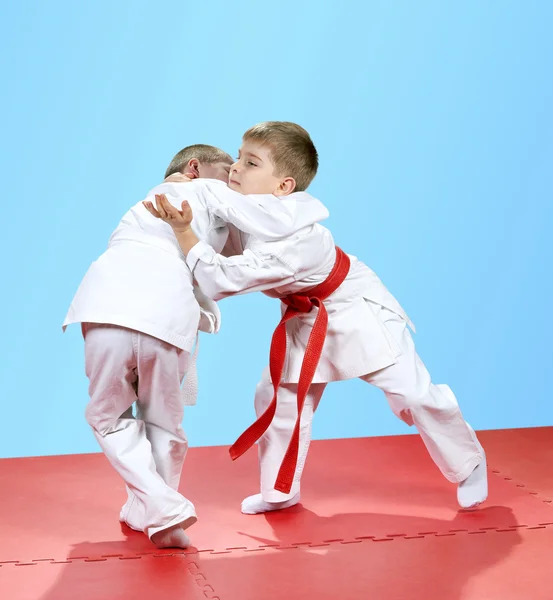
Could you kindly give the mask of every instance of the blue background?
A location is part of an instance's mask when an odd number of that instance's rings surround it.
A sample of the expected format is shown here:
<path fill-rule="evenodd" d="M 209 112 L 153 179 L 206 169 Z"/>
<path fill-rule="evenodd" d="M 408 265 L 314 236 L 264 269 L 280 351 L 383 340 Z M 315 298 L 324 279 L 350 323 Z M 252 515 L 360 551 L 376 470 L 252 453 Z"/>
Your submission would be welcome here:
<path fill-rule="evenodd" d="M 552 3 L 546 1 L 386 2 L 281 0 L 277 3 L 218 0 L 207 2 L 2 2 L 0 17 L 2 156 L 0 166 L 3 189 L 1 263 L 0 457 L 99 451 L 83 416 L 87 395 L 80 330 L 74 326 L 63 336 L 60 325 L 73 295 L 90 262 L 100 254 L 123 213 L 160 180 L 174 152 L 191 143 L 210 143 L 236 154 L 243 131 L 258 121 L 296 120 L 310 131 L 320 151 L 321 169 L 311 189 L 332 211 L 328 223 L 341 246 L 369 264 L 398 298 L 416 324 L 418 349 L 437 383 L 446 382 L 455 390 L 466 417 L 477 429 L 553 425 L 551 335 L 552 275 L 553 76 Z M 268 355 L 268 340 L 279 316 L 278 304 L 259 294 L 222 301 L 223 327 L 220 335 L 202 338 L 199 405 L 186 411 L 185 424 L 192 445 L 229 444 L 253 418 L 253 390 Z M 394 434 L 411 431 L 393 416 L 380 392 L 356 380 L 330 385 L 314 425 L 317 438 Z"/>

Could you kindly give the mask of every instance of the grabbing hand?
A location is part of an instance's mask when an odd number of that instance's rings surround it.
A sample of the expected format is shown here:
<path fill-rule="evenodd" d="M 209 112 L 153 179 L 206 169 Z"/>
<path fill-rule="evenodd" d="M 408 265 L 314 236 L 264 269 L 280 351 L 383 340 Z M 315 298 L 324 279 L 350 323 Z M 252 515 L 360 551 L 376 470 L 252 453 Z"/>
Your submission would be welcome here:
<path fill-rule="evenodd" d="M 164 179 L 164 183 L 169 182 L 188 182 L 192 181 L 195 177 L 196 176 L 192 173 L 184 173 L 186 174 L 179 173 L 175 173 L 171 175 Z"/>
<path fill-rule="evenodd" d="M 191 230 L 191 223 L 193 219 L 192 209 L 186 200 L 182 202 L 180 211 L 167 200 L 165 194 L 160 195 L 155 195 L 156 207 L 149 201 L 143 201 L 143 205 L 154 217 L 159 218 L 171 226 L 175 233 L 182 233 Z"/>

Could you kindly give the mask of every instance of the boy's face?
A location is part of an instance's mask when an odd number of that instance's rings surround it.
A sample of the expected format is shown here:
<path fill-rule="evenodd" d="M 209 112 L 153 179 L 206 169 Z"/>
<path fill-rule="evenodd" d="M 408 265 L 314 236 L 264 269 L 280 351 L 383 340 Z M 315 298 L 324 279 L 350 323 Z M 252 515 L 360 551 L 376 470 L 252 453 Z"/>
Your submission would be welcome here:
<path fill-rule="evenodd" d="M 215 163 L 198 163 L 197 167 L 198 173 L 198 177 L 205 178 L 216 179 L 228 183 L 231 164 L 227 162 L 219 162 Z"/>
<path fill-rule="evenodd" d="M 292 192 L 295 186 L 295 179 L 288 177 L 278 177 L 274 175 L 274 165 L 270 156 L 270 149 L 255 142 L 245 140 L 241 146 L 238 159 L 231 167 L 228 186 L 233 190 L 243 194 L 263 194 L 286 195 Z"/>

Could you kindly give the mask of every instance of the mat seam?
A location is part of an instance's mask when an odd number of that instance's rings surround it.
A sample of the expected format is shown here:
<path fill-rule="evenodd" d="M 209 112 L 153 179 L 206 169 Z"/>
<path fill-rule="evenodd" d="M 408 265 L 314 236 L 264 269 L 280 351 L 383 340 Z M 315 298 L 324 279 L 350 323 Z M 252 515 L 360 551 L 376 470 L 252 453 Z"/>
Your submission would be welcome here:
<path fill-rule="evenodd" d="M 452 531 L 442 533 L 436 532 L 425 532 L 417 534 L 404 535 L 394 534 L 387 534 L 383 537 L 373 536 L 359 536 L 352 539 L 336 538 L 320 542 L 301 542 L 290 544 L 279 543 L 262 545 L 251 548 L 240 547 L 222 548 L 218 549 L 214 548 L 163 552 L 155 551 L 138 553 L 131 555 L 102 555 L 98 557 L 84 557 L 59 559 L 53 558 L 41 558 L 24 561 L 12 559 L 0 563 L 0 567 L 13 566 L 30 566 L 42 563 L 53 564 L 80 562 L 101 562 L 112 559 L 117 560 L 131 560 L 151 556 L 155 558 L 167 556 L 187 556 L 203 554 L 228 554 L 238 552 L 258 552 L 270 548 L 282 550 L 298 548 L 303 546 L 312 547 L 329 546 L 335 544 L 352 544 L 367 540 L 371 540 L 376 542 L 389 541 L 396 539 L 420 539 L 431 536 L 440 537 L 447 537 L 465 533 L 473 535 L 488 532 L 494 532 L 515 531 L 520 528 L 525 528 L 529 530 L 536 528 L 553 527 L 553 523 L 540 523 L 534 526 L 526 525 L 518 525 L 507 528 L 495 527 L 476 530 Z M 531 491 L 526 485 L 519 480 L 490 465 L 488 467 L 490 473 L 510 483 L 549 507 L 553 509 L 553 500 L 548 499 L 540 493 Z M 217 597 L 205 596 L 213 599 Z"/>
<path fill-rule="evenodd" d="M 56 564 L 90 563 L 105 562 L 116 560 L 133 560 L 147 558 L 147 557 L 153 560 L 163 558 L 177 556 L 186 562 L 186 566 L 188 571 L 194 579 L 194 584 L 199 587 L 206 600 L 222 600 L 217 594 L 213 586 L 196 562 L 187 558 L 185 554 L 173 553 L 171 554 L 151 555 L 128 557 L 118 557 L 112 556 L 101 558 L 91 559 L 87 558 L 71 559 L 62 561 L 46 560 L 27 562 L 13 562 L 0 564 L 0 566 L 4 568 L 8 566 L 17 567 L 24 567 L 35 566 L 41 564 L 49 565 Z M 0 574 L 2 569 L 0 568 Z"/>
<path fill-rule="evenodd" d="M 517 478 L 511 477 L 510 475 L 506 475 L 503 471 L 499 470 L 494 467 L 490 467 L 491 474 L 498 476 L 502 479 L 517 487 L 518 489 L 522 488 L 525 493 L 535 498 L 539 501 L 545 504 L 551 508 L 553 508 L 553 500 L 546 497 L 539 492 L 530 491 L 529 487 Z"/>
<path fill-rule="evenodd" d="M 206 550 L 178 551 L 138 553 L 134 555 L 122 556 L 107 555 L 93 558 L 87 557 L 69 558 L 61 560 L 51 559 L 34 559 L 30 561 L 7 561 L 0 564 L 0 568 L 31 566 L 41 564 L 62 564 L 96 562 L 104 562 L 118 560 L 135 560 L 145 558 L 156 559 L 175 556 L 182 557 L 190 563 L 197 564 L 184 557 L 197 557 L 203 554 L 213 555 L 260 552 L 270 549 L 283 551 L 303 548 L 332 547 L 337 547 L 341 545 L 358 544 L 365 542 L 372 542 L 376 543 L 429 538 L 434 537 L 449 537 L 467 535 L 480 535 L 485 534 L 515 532 L 520 529 L 528 531 L 540 529 L 548 529 L 553 530 L 553 522 L 532 525 L 518 525 L 506 527 L 499 527 L 483 528 L 472 530 L 457 530 L 445 532 L 424 532 L 409 535 L 389 534 L 382 536 L 359 536 L 348 539 L 336 539 L 319 542 L 304 542 L 293 544 L 274 544 L 250 548 L 238 548 L 219 550 L 210 549 Z M 213 599 L 217 596 L 205 596 Z M 197 570 L 200 575 L 201 570 Z"/>

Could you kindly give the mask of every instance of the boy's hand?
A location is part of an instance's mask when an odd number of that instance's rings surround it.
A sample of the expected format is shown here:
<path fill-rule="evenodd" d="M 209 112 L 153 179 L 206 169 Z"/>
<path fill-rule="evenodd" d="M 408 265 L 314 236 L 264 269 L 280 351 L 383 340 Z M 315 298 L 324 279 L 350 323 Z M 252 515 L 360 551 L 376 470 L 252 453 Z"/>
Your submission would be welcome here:
<path fill-rule="evenodd" d="M 191 223 L 193 219 L 193 215 L 190 206 L 186 200 L 182 202 L 180 211 L 169 202 L 164 194 L 159 195 L 155 195 L 156 207 L 149 201 L 143 201 L 143 205 L 154 217 L 159 218 L 171 226 L 175 233 L 184 233 L 191 230 Z"/>
<path fill-rule="evenodd" d="M 186 174 L 179 173 L 175 173 L 171 175 L 164 179 L 164 183 L 169 182 L 187 182 L 192 181 L 195 177 L 196 176 L 192 173 L 184 173 Z"/>

